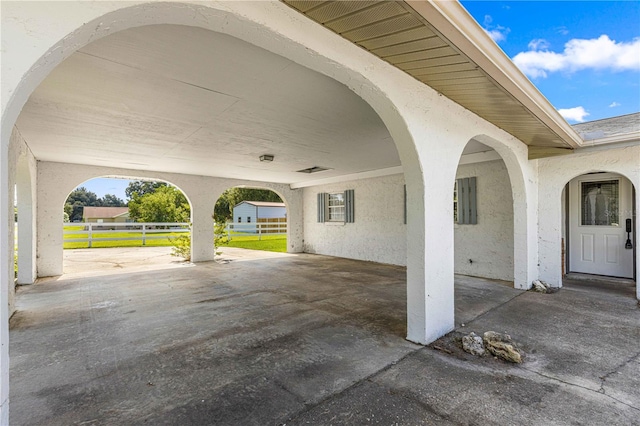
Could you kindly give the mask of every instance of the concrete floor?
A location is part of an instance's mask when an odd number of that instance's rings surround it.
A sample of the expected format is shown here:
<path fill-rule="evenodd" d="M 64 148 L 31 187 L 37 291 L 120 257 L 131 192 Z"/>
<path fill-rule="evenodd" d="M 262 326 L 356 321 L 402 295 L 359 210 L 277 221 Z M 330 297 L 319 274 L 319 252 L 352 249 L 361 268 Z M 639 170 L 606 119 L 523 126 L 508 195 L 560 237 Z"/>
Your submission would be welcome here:
<path fill-rule="evenodd" d="M 640 312 L 632 288 L 571 281 L 557 294 L 541 294 L 517 291 L 500 282 L 456 276 L 456 322 L 466 326 L 425 348 L 405 341 L 405 268 L 313 255 L 277 255 L 225 249 L 226 261 L 146 271 L 121 271 L 87 278 L 77 273 L 18 289 L 18 312 L 11 318 L 11 425 L 128 424 L 230 425 L 375 424 L 583 424 L 632 425 L 640 423 Z M 461 351 L 454 342 L 460 332 L 507 331 L 528 351 L 524 365 L 508 365 L 492 358 L 476 358 Z"/>

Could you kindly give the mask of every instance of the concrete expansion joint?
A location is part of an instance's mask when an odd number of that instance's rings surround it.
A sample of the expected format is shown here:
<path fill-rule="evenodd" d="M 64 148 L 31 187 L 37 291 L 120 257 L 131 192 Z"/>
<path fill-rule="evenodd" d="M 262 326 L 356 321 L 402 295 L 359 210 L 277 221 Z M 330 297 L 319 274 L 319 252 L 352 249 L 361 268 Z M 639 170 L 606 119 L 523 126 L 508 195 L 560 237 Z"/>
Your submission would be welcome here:
<path fill-rule="evenodd" d="M 404 360 L 422 350 L 426 350 L 426 347 L 419 347 L 404 355 L 404 356 L 389 363 L 382 368 L 363 378 L 357 381 L 340 391 L 329 395 L 313 403 L 305 403 L 304 408 L 295 413 L 288 418 L 284 425 L 295 420 L 316 407 L 317 407 L 337 399 L 351 390 L 356 388 L 366 382 L 368 382 L 379 385 L 373 381 L 378 376 L 390 369 Z"/>
<path fill-rule="evenodd" d="M 527 293 L 529 291 L 522 291 L 501 304 L 495 306 L 488 309 L 464 324 L 461 324 L 452 331 L 465 330 L 469 329 L 469 325 L 473 322 L 481 318 L 487 314 L 494 311 L 499 309 L 504 306 L 508 304 L 515 299 Z"/>
<path fill-rule="evenodd" d="M 451 418 L 450 414 L 437 409 L 431 405 L 421 400 L 411 393 L 402 391 L 394 390 L 389 390 L 389 392 L 399 396 L 421 407 L 426 411 L 434 414 L 451 424 L 458 425 L 463 425 L 468 424 L 458 422 Z"/>

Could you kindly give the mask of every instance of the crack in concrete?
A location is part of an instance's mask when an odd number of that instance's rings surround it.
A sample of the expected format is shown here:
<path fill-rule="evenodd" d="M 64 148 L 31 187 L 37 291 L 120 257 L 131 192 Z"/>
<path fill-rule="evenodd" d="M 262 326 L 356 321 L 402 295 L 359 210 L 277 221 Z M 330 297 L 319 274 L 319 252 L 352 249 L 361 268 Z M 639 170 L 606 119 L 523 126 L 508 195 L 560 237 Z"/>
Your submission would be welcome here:
<path fill-rule="evenodd" d="M 611 395 L 605 393 L 602 386 L 598 389 L 588 387 L 580 385 L 575 383 L 569 382 L 553 376 L 547 375 L 543 373 L 533 370 L 526 368 L 523 366 L 518 366 L 517 368 L 530 372 L 550 380 L 556 381 L 568 386 L 575 387 L 601 395 L 613 400 L 626 406 L 632 409 L 640 412 L 640 408 L 634 406 Z M 634 358 L 639 356 L 640 354 L 637 354 Z M 632 361 L 630 359 L 628 362 Z"/>
<path fill-rule="evenodd" d="M 638 352 L 627 360 L 622 363 L 611 371 L 600 377 L 601 381 L 601 387 L 602 393 L 605 393 L 604 388 L 604 384 L 607 379 L 612 375 L 616 373 L 621 369 L 638 358 L 640 357 L 640 352 Z"/>

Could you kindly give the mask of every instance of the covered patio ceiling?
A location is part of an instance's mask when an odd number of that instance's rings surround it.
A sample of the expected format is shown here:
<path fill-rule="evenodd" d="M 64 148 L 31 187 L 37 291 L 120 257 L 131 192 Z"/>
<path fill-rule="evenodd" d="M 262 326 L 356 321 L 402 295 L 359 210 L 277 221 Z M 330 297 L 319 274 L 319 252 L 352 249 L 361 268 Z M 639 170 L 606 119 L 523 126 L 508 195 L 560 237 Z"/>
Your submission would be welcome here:
<path fill-rule="evenodd" d="M 519 70 L 457 1 L 305 1 L 283 0 L 287 4 L 324 26 L 398 68 L 518 138 L 529 146 L 529 158 L 537 158 L 570 152 L 572 148 L 580 146 L 581 140 L 578 135 Z"/>
<path fill-rule="evenodd" d="M 198 28 L 174 25 L 154 25 L 125 30 L 93 42 L 72 55 L 53 71 L 33 93 L 18 119 L 17 126 L 38 160 L 286 183 L 299 183 L 307 180 L 398 167 L 400 162 L 394 143 L 382 121 L 369 105 L 342 84 L 282 57 L 230 36 Z M 315 166 L 329 168 L 324 172 L 311 174 L 297 172 Z M 265 153 L 275 156 L 274 162 L 260 162 L 259 157 Z"/>

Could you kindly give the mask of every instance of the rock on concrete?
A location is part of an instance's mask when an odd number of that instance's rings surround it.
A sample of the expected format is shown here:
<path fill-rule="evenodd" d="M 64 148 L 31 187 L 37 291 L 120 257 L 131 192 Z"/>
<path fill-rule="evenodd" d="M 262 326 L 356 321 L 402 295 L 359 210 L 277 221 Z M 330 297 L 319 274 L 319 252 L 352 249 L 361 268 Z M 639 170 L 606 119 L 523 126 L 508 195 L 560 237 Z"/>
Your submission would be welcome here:
<path fill-rule="evenodd" d="M 462 337 L 463 350 L 469 353 L 474 355 L 481 356 L 485 354 L 485 349 L 482 338 L 473 332 L 472 332 L 467 335 Z"/>
<path fill-rule="evenodd" d="M 522 363 L 522 356 L 515 343 L 508 334 L 503 334 L 492 331 L 486 331 L 483 336 L 483 340 L 486 348 L 491 354 L 509 362 L 518 363 Z"/>
<path fill-rule="evenodd" d="M 537 292 L 543 293 L 547 293 L 549 288 L 549 286 L 545 283 L 539 280 L 534 280 L 532 284 L 532 286 L 531 290 Z"/>

